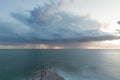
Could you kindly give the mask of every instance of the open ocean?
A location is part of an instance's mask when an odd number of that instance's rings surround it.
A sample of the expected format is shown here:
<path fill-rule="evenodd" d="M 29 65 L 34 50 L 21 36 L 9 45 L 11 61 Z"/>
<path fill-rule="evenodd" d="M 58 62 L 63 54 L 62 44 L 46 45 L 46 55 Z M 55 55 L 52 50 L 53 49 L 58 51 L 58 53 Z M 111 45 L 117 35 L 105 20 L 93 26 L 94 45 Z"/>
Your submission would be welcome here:
<path fill-rule="evenodd" d="M 44 64 L 50 64 L 52 68 L 53 69 L 62 77 L 66 80 L 120 80 L 120 50 L 81 50 L 77 49 L 73 50 L 65 50 L 67 49 L 59 50 L 21 50 L 10 50 L 2 49 L 4 50 L 0 50 L 0 80 L 27 80 L 28 77 L 34 72 L 41 69 L 41 66 Z"/>

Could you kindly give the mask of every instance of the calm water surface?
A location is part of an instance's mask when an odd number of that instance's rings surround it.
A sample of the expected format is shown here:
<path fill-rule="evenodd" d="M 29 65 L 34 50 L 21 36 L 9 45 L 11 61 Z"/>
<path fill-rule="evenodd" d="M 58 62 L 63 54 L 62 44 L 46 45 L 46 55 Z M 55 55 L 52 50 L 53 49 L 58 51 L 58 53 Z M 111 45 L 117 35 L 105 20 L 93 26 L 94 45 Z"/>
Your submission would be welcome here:
<path fill-rule="evenodd" d="M 66 80 L 120 80 L 120 50 L 0 50 L 0 80 L 25 80 L 34 72 L 41 69 L 41 66 L 44 64 L 51 64 L 52 68 L 61 76 Z"/>

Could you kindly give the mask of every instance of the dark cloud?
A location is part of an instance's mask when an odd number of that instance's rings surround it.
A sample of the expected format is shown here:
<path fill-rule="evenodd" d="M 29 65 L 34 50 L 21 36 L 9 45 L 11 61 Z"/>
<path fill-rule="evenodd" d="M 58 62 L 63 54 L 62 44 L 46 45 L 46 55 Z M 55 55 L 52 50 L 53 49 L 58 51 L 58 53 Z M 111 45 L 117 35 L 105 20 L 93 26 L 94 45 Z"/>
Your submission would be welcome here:
<path fill-rule="evenodd" d="M 120 25 L 120 21 L 116 22 Z"/>
<path fill-rule="evenodd" d="M 0 22 L 0 44 L 20 44 L 31 43 L 35 44 L 39 43 L 52 44 L 57 44 L 74 43 L 98 41 L 111 40 L 116 39 L 120 39 L 120 37 L 119 36 L 115 36 L 107 33 L 105 33 L 99 30 L 101 26 L 99 22 L 90 19 L 89 16 L 78 16 L 72 15 L 68 13 L 62 12 L 64 11 L 59 10 L 62 3 L 60 2 L 53 2 L 53 1 L 48 3 L 43 6 L 37 7 L 30 11 L 29 10 L 27 14 L 13 13 L 11 13 L 11 16 L 19 21 L 24 25 L 24 28 L 20 28 L 22 27 L 18 25 L 11 25 L 11 23 L 4 23 Z M 20 32 L 23 30 L 25 32 Z M 28 29 L 26 28 L 25 27 L 28 27 Z M 20 31 L 18 30 L 21 29 Z"/>

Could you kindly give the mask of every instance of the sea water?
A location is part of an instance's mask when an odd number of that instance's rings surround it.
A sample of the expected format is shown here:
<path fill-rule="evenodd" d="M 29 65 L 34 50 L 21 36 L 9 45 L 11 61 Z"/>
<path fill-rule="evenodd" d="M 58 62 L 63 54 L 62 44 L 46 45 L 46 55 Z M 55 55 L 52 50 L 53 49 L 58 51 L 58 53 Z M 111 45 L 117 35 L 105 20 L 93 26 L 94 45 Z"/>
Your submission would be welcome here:
<path fill-rule="evenodd" d="M 50 64 L 53 70 L 66 80 L 120 80 L 120 50 L 84 50 L 86 49 L 81 50 L 77 49 L 71 50 L 62 49 L 64 50 L 9 50 L 3 49 L 5 50 L 0 50 L 0 80 L 26 80 L 36 71 L 40 70 L 42 65 L 46 64 Z"/>

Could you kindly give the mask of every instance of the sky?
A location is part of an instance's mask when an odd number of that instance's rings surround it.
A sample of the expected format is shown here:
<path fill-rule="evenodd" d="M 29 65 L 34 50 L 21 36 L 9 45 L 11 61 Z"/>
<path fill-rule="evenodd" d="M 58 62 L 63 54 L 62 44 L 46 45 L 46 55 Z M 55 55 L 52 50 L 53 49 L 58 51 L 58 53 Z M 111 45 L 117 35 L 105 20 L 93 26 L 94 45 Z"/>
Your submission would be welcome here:
<path fill-rule="evenodd" d="M 0 0 L 0 48 L 2 49 L 6 48 L 11 49 L 22 49 L 67 49 L 110 49 L 120 49 L 120 9 L 119 11 L 120 5 L 119 6 L 120 0 L 69 0 Z"/>

